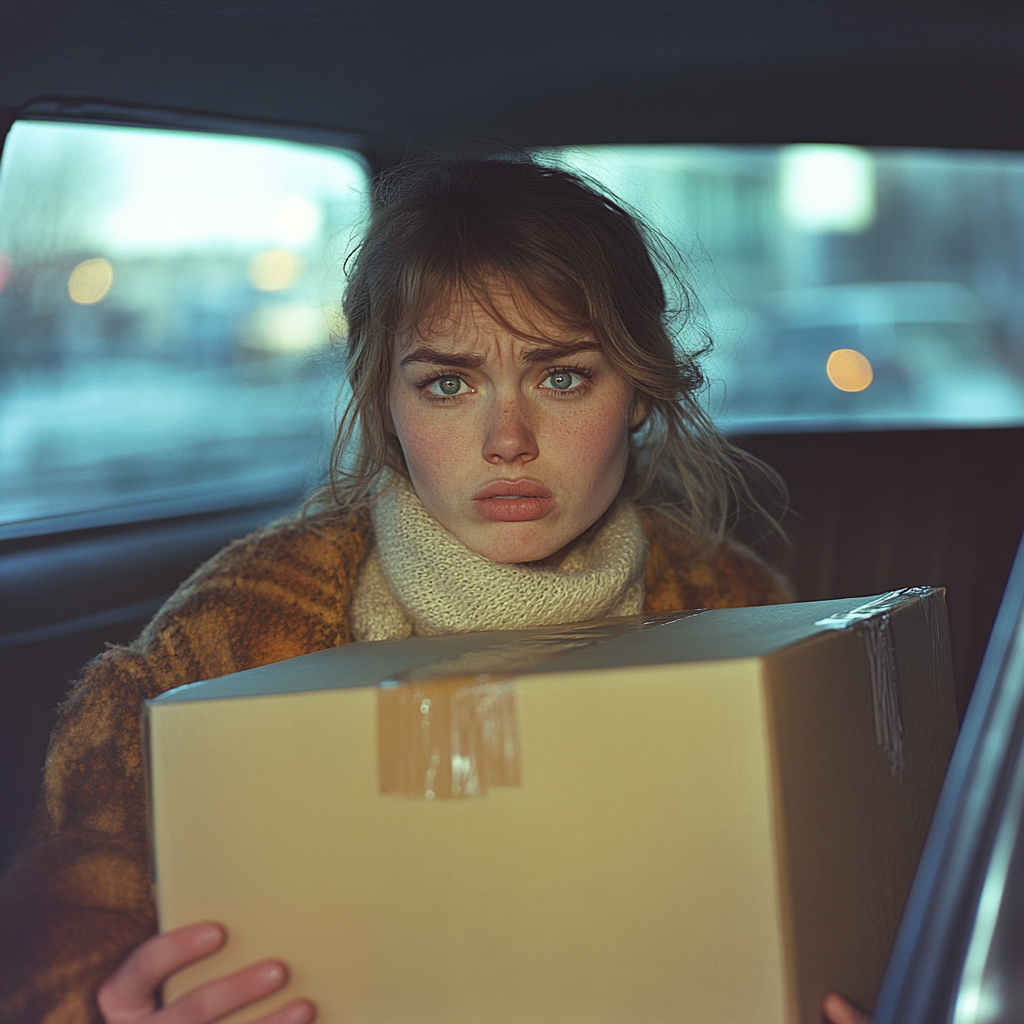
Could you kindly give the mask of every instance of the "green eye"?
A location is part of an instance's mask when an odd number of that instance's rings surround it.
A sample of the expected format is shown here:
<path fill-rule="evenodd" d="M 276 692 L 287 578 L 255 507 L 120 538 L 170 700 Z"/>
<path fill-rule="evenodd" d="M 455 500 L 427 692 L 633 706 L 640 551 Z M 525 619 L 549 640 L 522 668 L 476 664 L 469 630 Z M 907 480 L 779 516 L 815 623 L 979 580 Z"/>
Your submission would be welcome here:
<path fill-rule="evenodd" d="M 435 381 L 436 386 L 439 393 L 446 396 L 453 396 L 458 394 L 463 383 L 461 378 L 456 376 L 449 376 L 440 378 Z"/>
<path fill-rule="evenodd" d="M 576 375 L 568 371 L 558 371 L 549 375 L 547 379 L 550 387 L 555 390 L 564 391 L 570 390 L 574 385 L 573 379 Z"/>

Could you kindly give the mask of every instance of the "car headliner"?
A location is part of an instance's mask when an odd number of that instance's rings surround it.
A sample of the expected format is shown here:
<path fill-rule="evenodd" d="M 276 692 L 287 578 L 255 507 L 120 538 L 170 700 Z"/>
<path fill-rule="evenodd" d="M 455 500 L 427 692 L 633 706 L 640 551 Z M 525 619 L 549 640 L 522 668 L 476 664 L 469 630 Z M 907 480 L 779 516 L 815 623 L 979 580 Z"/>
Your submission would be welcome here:
<path fill-rule="evenodd" d="M 862 144 L 1021 148 L 1024 138 L 1024 4 L 997 0 L 975 3 L 934 0 L 384 0 L 0 0 L 0 106 L 15 108 L 42 96 L 71 96 L 379 133 L 403 148 L 445 150 L 474 139 L 525 145 L 677 141 L 734 142 L 842 141 Z"/>

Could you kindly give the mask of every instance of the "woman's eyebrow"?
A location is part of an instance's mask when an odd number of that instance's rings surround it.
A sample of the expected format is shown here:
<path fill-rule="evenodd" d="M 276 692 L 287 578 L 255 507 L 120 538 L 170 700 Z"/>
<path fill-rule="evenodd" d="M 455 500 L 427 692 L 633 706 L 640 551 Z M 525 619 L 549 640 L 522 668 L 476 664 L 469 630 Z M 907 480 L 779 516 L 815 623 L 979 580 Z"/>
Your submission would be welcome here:
<path fill-rule="evenodd" d="M 486 361 L 485 357 L 479 354 L 444 351 L 427 346 L 420 346 L 405 355 L 399 364 L 424 363 L 470 369 L 479 369 Z M 554 362 L 584 351 L 600 350 L 600 346 L 597 342 L 588 340 L 570 344 L 530 347 L 525 349 L 519 358 L 522 362 L 532 364 Z"/>
<path fill-rule="evenodd" d="M 470 369 L 478 369 L 485 361 L 484 356 L 468 353 L 448 352 L 428 347 L 420 346 L 401 358 L 400 366 L 412 363 L 426 363 Z"/>
<path fill-rule="evenodd" d="M 532 364 L 554 362 L 584 351 L 600 350 L 600 345 L 595 341 L 582 341 L 577 343 L 530 348 L 525 350 L 521 357 L 521 361 Z"/>

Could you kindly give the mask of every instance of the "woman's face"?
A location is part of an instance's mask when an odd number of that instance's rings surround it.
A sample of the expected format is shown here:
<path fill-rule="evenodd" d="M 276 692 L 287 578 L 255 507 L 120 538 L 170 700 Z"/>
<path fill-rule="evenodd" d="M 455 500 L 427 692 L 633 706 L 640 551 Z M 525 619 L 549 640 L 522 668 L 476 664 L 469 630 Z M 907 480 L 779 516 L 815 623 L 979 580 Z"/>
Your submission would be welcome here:
<path fill-rule="evenodd" d="M 394 357 L 389 409 L 414 488 L 427 511 L 470 550 L 499 563 L 532 562 L 553 557 L 604 514 L 620 490 L 627 464 L 629 431 L 643 415 L 634 402 L 635 390 L 609 363 L 590 334 L 570 332 L 538 309 L 519 314 L 510 296 L 497 294 L 492 301 L 510 325 L 550 340 L 549 344 L 524 340 L 501 326 L 476 302 L 468 298 L 454 304 L 447 314 L 399 341 Z"/>

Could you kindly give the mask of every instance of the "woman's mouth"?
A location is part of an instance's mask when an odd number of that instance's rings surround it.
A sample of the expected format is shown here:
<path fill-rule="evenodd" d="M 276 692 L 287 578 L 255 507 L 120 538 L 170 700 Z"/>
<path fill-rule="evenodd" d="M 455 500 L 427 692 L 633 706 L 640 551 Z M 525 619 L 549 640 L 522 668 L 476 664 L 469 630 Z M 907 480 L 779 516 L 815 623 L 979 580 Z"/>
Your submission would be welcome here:
<path fill-rule="evenodd" d="M 482 517 L 492 521 L 517 522 L 536 520 L 547 514 L 554 502 L 551 492 L 537 481 L 526 478 L 517 480 L 501 480 L 490 483 L 475 494 L 472 500 L 474 507 Z"/>

